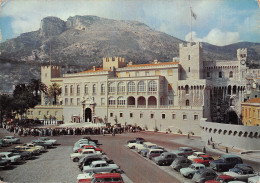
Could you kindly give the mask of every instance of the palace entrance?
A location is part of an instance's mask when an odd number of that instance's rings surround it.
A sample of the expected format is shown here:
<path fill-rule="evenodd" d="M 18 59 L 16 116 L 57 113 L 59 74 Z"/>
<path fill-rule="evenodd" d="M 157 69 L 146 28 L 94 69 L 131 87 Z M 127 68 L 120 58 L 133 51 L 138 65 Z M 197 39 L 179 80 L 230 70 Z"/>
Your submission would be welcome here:
<path fill-rule="evenodd" d="M 86 108 L 85 111 L 85 122 L 92 122 L 92 110 L 90 108 Z"/>

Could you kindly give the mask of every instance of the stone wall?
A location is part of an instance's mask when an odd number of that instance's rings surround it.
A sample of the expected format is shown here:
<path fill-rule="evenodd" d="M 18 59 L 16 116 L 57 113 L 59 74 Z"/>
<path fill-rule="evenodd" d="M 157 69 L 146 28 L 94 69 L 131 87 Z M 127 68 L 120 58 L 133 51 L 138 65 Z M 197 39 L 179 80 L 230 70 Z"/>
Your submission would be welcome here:
<path fill-rule="evenodd" d="M 260 127 L 256 126 L 253 127 L 249 126 L 236 125 L 226 124 L 222 124 L 214 122 L 206 122 L 206 118 L 202 118 L 200 123 L 201 131 L 201 137 L 203 141 L 207 142 L 212 136 L 213 142 L 218 143 L 219 143 L 224 146 L 237 148 L 247 150 L 260 150 Z"/>

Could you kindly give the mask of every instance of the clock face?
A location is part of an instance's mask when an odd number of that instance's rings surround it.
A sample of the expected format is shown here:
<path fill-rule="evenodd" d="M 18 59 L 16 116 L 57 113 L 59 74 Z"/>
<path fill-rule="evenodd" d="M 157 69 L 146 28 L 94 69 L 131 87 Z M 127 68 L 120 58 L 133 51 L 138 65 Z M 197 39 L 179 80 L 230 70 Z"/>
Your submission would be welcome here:
<path fill-rule="evenodd" d="M 243 59 L 241 61 L 242 66 L 243 65 L 247 62 Z"/>

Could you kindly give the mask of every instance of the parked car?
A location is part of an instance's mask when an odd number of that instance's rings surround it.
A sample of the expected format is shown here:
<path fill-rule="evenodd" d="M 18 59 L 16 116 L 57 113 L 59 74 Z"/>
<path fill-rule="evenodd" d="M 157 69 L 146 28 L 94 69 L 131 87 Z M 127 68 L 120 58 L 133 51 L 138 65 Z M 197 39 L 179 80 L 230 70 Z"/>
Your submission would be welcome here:
<path fill-rule="evenodd" d="M 192 160 L 197 158 L 201 156 L 201 155 L 205 155 L 205 153 L 201 152 L 193 152 L 193 154 L 187 157 L 188 159 L 192 161 Z"/>
<path fill-rule="evenodd" d="M 44 152 L 45 150 L 46 149 L 42 146 L 31 143 L 25 143 L 27 144 L 23 144 L 23 146 L 29 147 L 29 148 L 38 150 L 40 152 Z"/>
<path fill-rule="evenodd" d="M 101 153 L 102 155 L 102 151 L 103 152 L 101 148 L 93 146 L 94 145 L 83 145 L 83 148 L 82 145 L 80 149 L 78 149 L 79 154 L 83 149 L 93 149 L 97 152 L 95 153 Z"/>
<path fill-rule="evenodd" d="M 70 155 L 70 159 L 74 161 L 72 162 L 78 162 L 79 160 L 80 159 L 85 156 L 91 154 L 97 154 L 95 150 L 93 149 L 85 149 L 83 150 L 79 153 L 73 153 Z"/>
<path fill-rule="evenodd" d="M 206 166 L 209 166 L 209 162 L 214 160 L 213 157 L 206 155 L 201 155 L 199 158 L 193 159 L 193 162 L 203 164 Z"/>
<path fill-rule="evenodd" d="M 136 141 L 145 141 L 145 139 L 140 137 L 137 137 L 133 139 Z"/>
<path fill-rule="evenodd" d="M 218 176 L 217 175 L 212 169 L 204 168 L 206 169 L 201 169 L 196 172 L 195 173 L 192 179 L 194 182 L 199 183 L 205 183 L 205 181 L 214 179 Z"/>
<path fill-rule="evenodd" d="M 8 147 L 10 144 L 6 142 L 1 138 L 0 139 L 0 147 Z"/>
<path fill-rule="evenodd" d="M 255 177 L 251 177 L 248 179 L 248 183 L 259 183 L 260 181 L 260 176 L 253 176 Z"/>
<path fill-rule="evenodd" d="M 81 140 L 75 143 L 73 148 L 73 152 L 77 153 L 78 151 L 78 150 L 87 145 L 91 145 L 95 147 L 96 149 L 97 147 L 97 145 L 92 141 L 86 140 L 88 139 L 84 139 L 82 140 Z"/>
<path fill-rule="evenodd" d="M 197 152 L 191 149 L 193 148 L 187 147 L 179 147 L 178 150 L 183 152 L 183 156 L 188 157 L 188 156 L 193 154 L 193 152 Z"/>
<path fill-rule="evenodd" d="M 243 181 L 247 182 L 248 180 L 248 178 L 253 177 L 258 175 L 258 173 L 254 172 L 255 171 L 251 168 L 247 167 L 237 167 L 239 168 L 235 168 L 231 171 L 225 172 L 222 174 L 227 175 L 234 177 L 236 181 L 237 180 Z"/>
<path fill-rule="evenodd" d="M 32 158 L 33 157 L 33 153 L 31 152 L 20 150 L 17 148 L 11 148 L 13 149 L 9 149 L 8 152 L 11 152 L 15 155 L 20 155 L 22 160 L 27 160 Z"/>
<path fill-rule="evenodd" d="M 98 140 L 95 140 L 88 136 L 86 136 L 81 139 L 89 139 L 87 140 L 92 141 L 96 144 L 98 144 Z"/>
<path fill-rule="evenodd" d="M 98 174 L 100 173 L 96 174 L 95 174 L 91 181 L 91 183 L 97 183 L 95 182 L 106 183 L 124 183 L 123 178 L 122 178 L 120 173 L 104 173 Z"/>
<path fill-rule="evenodd" d="M 149 142 L 145 142 L 144 141 L 143 146 L 138 146 L 137 145 L 136 150 L 140 155 L 142 153 L 140 152 L 144 149 L 148 149 L 147 148 L 149 149 L 154 146 L 158 146 L 156 144 Z"/>
<path fill-rule="evenodd" d="M 163 153 L 159 156 L 153 158 L 155 159 L 153 159 L 156 164 L 161 166 L 162 165 L 171 165 L 172 163 L 177 157 L 175 154 L 169 152 L 165 152 Z"/>
<path fill-rule="evenodd" d="M 77 181 L 78 183 L 91 182 L 91 179 L 94 177 L 95 173 L 96 172 L 90 172 L 88 173 L 84 173 L 78 174 L 77 179 Z"/>
<path fill-rule="evenodd" d="M 50 148 L 53 146 L 52 143 L 40 140 L 32 140 L 32 143 L 36 145 L 43 146 L 45 149 Z"/>
<path fill-rule="evenodd" d="M 101 160 L 105 161 L 109 164 L 115 164 L 113 160 L 104 158 L 105 157 L 91 157 L 89 158 L 82 163 L 79 167 L 82 172 L 84 166 L 89 166 L 93 161 L 97 161 Z"/>
<path fill-rule="evenodd" d="M 185 168 L 189 167 L 192 163 L 192 161 L 184 157 L 177 157 L 172 163 L 170 166 L 177 171 L 180 171 L 181 168 Z"/>
<path fill-rule="evenodd" d="M 147 157 L 147 155 L 150 149 L 160 149 L 165 150 L 163 147 L 159 146 L 151 146 L 150 148 L 142 149 L 140 153 L 143 157 Z"/>
<path fill-rule="evenodd" d="M 192 164 L 187 168 L 182 168 L 181 167 L 180 172 L 183 176 L 188 178 L 191 179 L 196 172 L 201 169 L 205 169 L 206 168 L 205 165 L 201 164 Z"/>
<path fill-rule="evenodd" d="M 231 171 L 236 171 L 237 168 L 246 167 L 253 169 L 252 167 L 246 164 L 237 164 L 234 166 L 235 167 L 228 170 Z"/>
<path fill-rule="evenodd" d="M 131 149 L 135 149 L 137 145 L 138 146 L 142 145 L 144 141 L 137 141 L 134 143 L 128 143 L 128 145 L 127 146 Z"/>
<path fill-rule="evenodd" d="M 20 155 L 16 155 L 11 152 L 0 152 L 0 158 L 8 160 L 10 160 L 12 164 L 19 163 L 21 160 L 21 156 Z"/>
<path fill-rule="evenodd" d="M 106 156 L 104 156 L 101 154 L 90 154 L 88 155 L 83 157 L 78 161 L 78 165 L 79 167 L 81 163 L 82 165 L 86 160 L 87 162 L 88 158 L 98 157 L 103 158 L 104 158 L 105 160 Z"/>
<path fill-rule="evenodd" d="M 238 156 L 234 155 L 221 155 L 219 159 L 217 160 L 210 161 L 210 166 L 213 170 L 220 171 L 227 171 L 232 168 L 237 164 L 241 164 L 243 163 L 242 159 Z"/>
<path fill-rule="evenodd" d="M 5 136 L 3 140 L 7 143 L 12 144 L 20 143 L 20 139 L 18 138 L 13 137 L 15 136 Z"/>
<path fill-rule="evenodd" d="M 155 157 L 159 156 L 164 152 L 166 152 L 164 150 L 160 149 L 150 149 L 147 155 L 147 156 L 150 160 Z"/>
<path fill-rule="evenodd" d="M 227 183 L 231 181 L 232 181 L 236 180 L 231 176 L 227 175 L 219 175 L 213 180 L 209 180 L 204 183 Z"/>
<path fill-rule="evenodd" d="M 40 151 L 40 150 L 25 146 L 18 146 L 14 147 L 15 149 L 28 152 L 32 153 L 34 155 L 39 155 Z"/>
<path fill-rule="evenodd" d="M 83 172 L 86 173 L 93 171 L 97 173 L 100 172 L 114 172 L 112 173 L 118 172 L 120 171 L 119 166 L 118 166 L 115 164 L 109 164 L 105 161 L 101 160 L 102 161 L 94 161 L 88 166 L 84 166 L 83 168 Z"/>
<path fill-rule="evenodd" d="M 11 160 L 7 159 L 2 159 L 4 158 L 0 157 L 0 168 L 4 168 L 9 166 L 11 164 Z"/>
<path fill-rule="evenodd" d="M 40 140 L 51 143 L 52 145 L 56 145 L 57 144 L 57 140 L 51 139 L 50 139 L 47 137 L 39 137 L 39 141 Z"/>

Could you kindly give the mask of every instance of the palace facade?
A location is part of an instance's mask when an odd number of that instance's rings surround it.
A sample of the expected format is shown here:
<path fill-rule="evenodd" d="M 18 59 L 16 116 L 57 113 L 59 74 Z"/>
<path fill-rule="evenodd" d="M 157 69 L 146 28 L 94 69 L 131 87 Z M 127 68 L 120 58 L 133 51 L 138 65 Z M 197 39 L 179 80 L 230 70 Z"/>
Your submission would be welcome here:
<path fill-rule="evenodd" d="M 180 44 L 179 58 L 173 58 L 173 62 L 160 62 L 154 59 L 153 63 L 136 65 L 131 62 L 127 63 L 124 58 L 118 57 L 103 58 L 103 67 L 99 68 L 94 66 L 93 69 L 77 73 L 65 74 L 60 78 L 60 67 L 52 66 L 46 66 L 42 67 L 41 79 L 47 86 L 55 82 L 59 84 L 62 88 L 62 94 L 59 98 L 59 104 L 56 111 L 60 119 L 66 123 L 73 122 L 104 122 L 114 124 L 116 123 L 137 125 L 150 130 L 169 131 L 188 134 L 192 132 L 196 135 L 200 135 L 200 118 L 206 118 L 210 121 L 223 122 L 240 123 L 241 119 L 241 104 L 245 99 L 247 82 L 246 78 L 248 74 L 258 77 L 260 76 L 260 70 L 251 70 L 246 67 L 247 49 L 237 49 L 237 60 L 233 61 L 212 61 L 204 60 L 203 55 L 202 43 L 188 43 L 186 44 Z M 42 104 L 34 109 L 36 114 L 51 103 L 42 94 Z M 44 109 L 45 115 L 48 123 L 48 115 Z"/>

